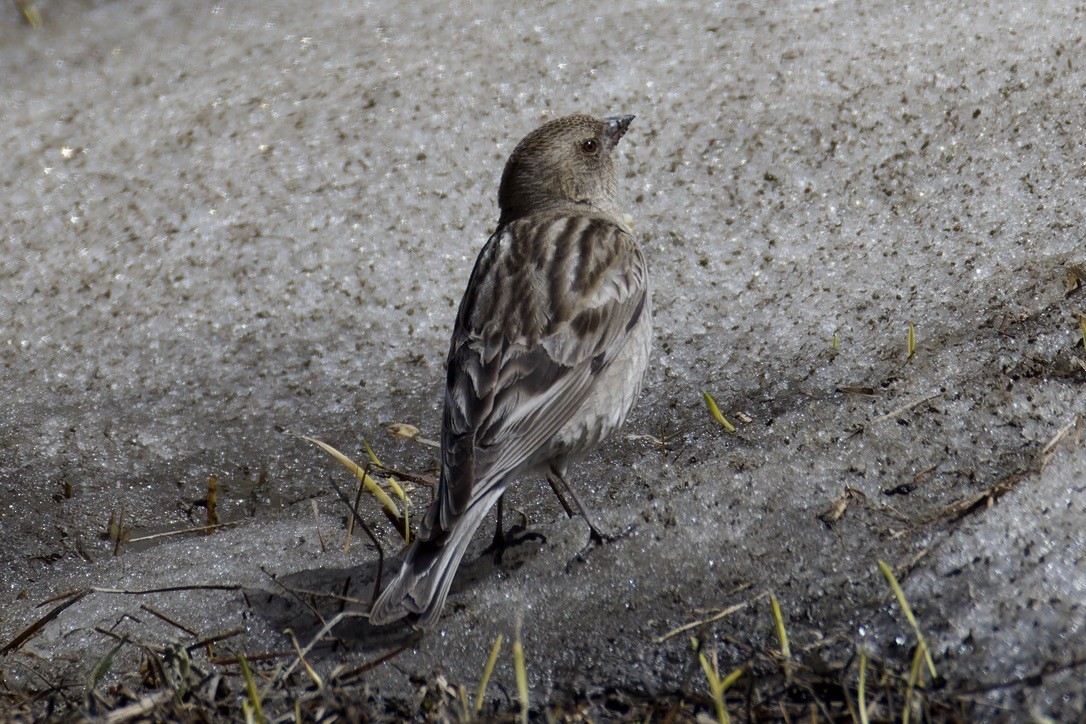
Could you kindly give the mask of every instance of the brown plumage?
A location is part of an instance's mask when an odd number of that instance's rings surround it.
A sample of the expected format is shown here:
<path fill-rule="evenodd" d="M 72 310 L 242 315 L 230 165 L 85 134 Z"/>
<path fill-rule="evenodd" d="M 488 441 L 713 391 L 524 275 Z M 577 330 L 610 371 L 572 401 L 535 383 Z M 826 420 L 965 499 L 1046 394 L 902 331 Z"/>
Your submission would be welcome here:
<path fill-rule="evenodd" d="M 416 628 L 430 625 L 438 618 L 459 563 L 483 518 L 513 480 L 528 473 L 550 471 L 561 479 L 569 460 L 599 444 L 622 425 L 640 392 L 651 345 L 651 308 L 645 260 L 617 206 L 618 183 L 612 153 L 634 117 L 625 116 L 603 119 L 576 114 L 544 124 L 520 141 L 505 167 L 499 192 L 500 224 L 480 253 L 462 299 L 450 345 L 442 436 L 442 464 L 438 491 L 398 574 L 387 584 L 370 613 L 371 622 L 382 624 L 406 617 Z"/>

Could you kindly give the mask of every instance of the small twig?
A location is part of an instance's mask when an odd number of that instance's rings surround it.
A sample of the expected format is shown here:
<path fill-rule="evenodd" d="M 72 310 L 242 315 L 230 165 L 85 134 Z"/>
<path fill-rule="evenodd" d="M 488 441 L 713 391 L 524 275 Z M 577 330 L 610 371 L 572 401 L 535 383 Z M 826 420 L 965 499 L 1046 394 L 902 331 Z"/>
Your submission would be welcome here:
<path fill-rule="evenodd" d="M 209 478 L 208 485 L 208 490 L 206 500 L 206 509 L 208 526 L 216 526 L 220 524 L 217 511 L 218 479 L 216 475 L 212 474 Z"/>
<path fill-rule="evenodd" d="M 111 630 L 103 628 L 99 626 L 96 626 L 92 629 L 97 633 L 116 641 L 128 641 L 129 639 L 125 636 L 123 636 Z"/>
<path fill-rule="evenodd" d="M 411 640 L 406 643 L 384 655 L 355 669 L 343 673 L 336 677 L 337 684 L 346 684 L 392 659 L 405 651 L 415 642 Z"/>
<path fill-rule="evenodd" d="M 714 615 L 705 619 L 694 621 L 674 629 L 661 636 L 654 639 L 654 643 L 658 644 L 694 628 L 715 622 L 744 608 L 751 603 L 767 595 L 763 593 L 749 601 L 733 605 L 720 611 Z"/>
<path fill-rule="evenodd" d="M 335 481 L 330 479 L 329 483 L 341 501 L 347 505 L 351 512 L 353 518 L 363 529 L 375 546 L 378 554 L 377 572 L 373 594 L 371 600 L 371 609 L 381 590 L 383 578 L 383 574 L 384 556 L 383 549 L 372 530 L 361 517 L 354 506 L 352 506 L 349 499 Z"/>
<path fill-rule="evenodd" d="M 114 589 L 93 587 L 87 590 L 99 593 L 114 594 L 137 595 L 146 595 L 151 594 L 195 590 L 211 590 L 234 591 L 242 590 L 243 586 L 236 584 L 191 584 L 148 589 Z"/>
<path fill-rule="evenodd" d="M 282 650 L 248 655 L 246 657 L 250 662 L 271 660 L 291 656 L 296 652 L 289 650 Z M 208 659 L 209 663 L 221 666 L 231 666 L 239 664 L 239 658 L 235 656 L 227 657 L 213 657 Z"/>
<path fill-rule="evenodd" d="M 437 486 L 437 480 L 432 476 L 409 473 L 388 466 L 383 464 L 373 464 L 372 469 L 424 487 L 433 488 Z"/>
<path fill-rule="evenodd" d="M 141 604 L 140 609 L 145 611 L 158 618 L 170 625 L 186 633 L 195 638 L 199 636 L 197 632 L 187 627 L 161 612 L 145 604 Z"/>
<path fill-rule="evenodd" d="M 116 528 L 110 532 L 115 532 L 115 544 L 113 554 L 115 556 L 119 555 L 120 548 L 125 539 L 124 520 L 124 504 L 122 500 L 120 504 L 119 514 L 116 523 Z"/>
<path fill-rule="evenodd" d="M 183 535 L 191 533 L 208 532 L 213 530 L 241 525 L 243 521 L 232 521 L 230 522 L 214 524 L 179 530 L 166 532 L 131 538 L 127 542 L 129 544 Z"/>
<path fill-rule="evenodd" d="M 28 640 L 37 634 L 46 625 L 58 617 L 62 612 L 82 599 L 90 593 L 92 589 L 83 589 L 72 594 L 68 600 L 51 610 L 28 627 L 0 650 L 0 656 L 16 651 Z"/>
<path fill-rule="evenodd" d="M 300 661 L 307 673 L 315 684 L 318 690 L 324 687 L 324 683 L 322 679 L 308 662 L 302 652 L 293 630 L 288 628 L 285 631 L 289 636 Z"/>
<path fill-rule="evenodd" d="M 260 571 L 284 591 L 300 603 L 311 611 L 323 625 L 326 621 L 321 614 L 313 605 L 292 589 L 281 582 L 272 574 L 265 569 L 264 566 L 260 566 Z"/>
<path fill-rule="evenodd" d="M 302 588 L 293 588 L 292 590 L 300 595 L 308 596 L 336 601 L 340 603 L 359 604 L 364 604 L 368 601 L 347 595 L 345 593 L 339 594 Z M 345 580 L 349 584 L 350 580 L 349 578 Z"/>
<path fill-rule="evenodd" d="M 895 418 L 908 411 L 925 403 L 943 396 L 947 393 L 941 392 L 936 394 L 911 402 L 895 409 L 873 420 L 869 425 L 874 425 L 887 420 Z"/>
<path fill-rule="evenodd" d="M 41 608 L 55 602 L 67 599 L 73 596 L 80 596 L 93 589 L 75 589 L 58 594 L 57 594 L 44 600 L 35 606 L 35 608 Z"/>
<path fill-rule="evenodd" d="M 195 650 L 226 639 L 232 638 L 245 632 L 245 628 L 235 628 L 197 641 L 185 647 L 186 652 L 190 653 Z"/>
<path fill-rule="evenodd" d="M 322 553 L 327 552 L 327 548 L 321 531 L 319 511 L 318 505 L 315 498 L 310 500 L 314 519 L 314 523 L 320 546 Z"/>
<path fill-rule="evenodd" d="M 361 501 L 361 497 L 364 489 L 364 478 L 359 477 L 353 504 L 351 504 L 352 516 L 348 519 L 343 548 L 343 553 L 348 553 L 350 548 L 350 544 L 355 524 L 355 520 L 358 516 L 357 511 Z"/>
<path fill-rule="evenodd" d="M 105 716 L 104 721 L 110 724 L 117 724 L 144 717 L 170 699 L 177 692 L 167 689 L 148 695 L 133 703 L 114 710 Z"/>
<path fill-rule="evenodd" d="M 1060 429 L 1057 433 L 1042 449 L 1039 457 L 1040 459 L 1039 470 L 1043 471 L 1044 469 L 1055 455 L 1057 446 L 1064 440 L 1073 429 L 1078 429 L 1082 422 L 1082 418 L 1076 415 L 1076 418 Z"/>
<path fill-rule="evenodd" d="M 301 661 L 315 646 L 319 642 L 340 622 L 347 618 L 368 616 L 368 612 L 356 611 L 345 611 L 339 613 L 331 619 L 321 628 L 308 645 L 298 652 L 293 661 L 274 678 L 272 685 L 285 681 Z"/>

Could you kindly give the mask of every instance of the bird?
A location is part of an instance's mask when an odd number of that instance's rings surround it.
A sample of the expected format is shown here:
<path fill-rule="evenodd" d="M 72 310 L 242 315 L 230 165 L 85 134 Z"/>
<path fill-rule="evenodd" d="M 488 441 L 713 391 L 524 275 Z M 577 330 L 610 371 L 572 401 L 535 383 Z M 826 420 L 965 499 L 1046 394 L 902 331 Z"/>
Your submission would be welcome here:
<path fill-rule="evenodd" d="M 531 474 L 544 473 L 570 515 L 561 490 L 571 495 L 596 538 L 602 537 L 565 477 L 569 462 L 598 445 L 622 426 L 640 395 L 649 361 L 653 334 L 650 287 L 645 257 L 632 232 L 632 219 L 620 211 L 616 148 L 635 117 L 631 114 L 602 118 L 577 114 L 550 120 L 520 140 L 504 167 L 498 191 L 499 222 L 478 256 L 457 313 L 448 353 L 441 441 L 440 475 L 436 493 L 398 572 L 377 597 L 368 614 L 371 624 L 382 625 L 404 620 L 417 630 L 431 627 L 440 616 L 456 572 L 476 530 L 513 481 Z"/>

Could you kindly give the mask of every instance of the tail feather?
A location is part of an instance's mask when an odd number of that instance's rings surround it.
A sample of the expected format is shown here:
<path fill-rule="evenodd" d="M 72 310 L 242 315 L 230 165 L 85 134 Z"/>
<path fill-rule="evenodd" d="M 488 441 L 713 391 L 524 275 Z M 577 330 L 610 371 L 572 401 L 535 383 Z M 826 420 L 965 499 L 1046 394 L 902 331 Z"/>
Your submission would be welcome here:
<path fill-rule="evenodd" d="M 387 584 L 374 604 L 369 616 L 371 623 L 378 625 L 388 624 L 406 617 L 415 628 L 428 628 L 439 616 L 460 563 L 475 532 L 481 524 L 483 519 L 504 491 L 504 486 L 496 486 L 471 502 L 468 507 L 452 524 L 450 530 L 433 530 L 427 538 L 416 539 L 408 551 L 397 575 Z"/>

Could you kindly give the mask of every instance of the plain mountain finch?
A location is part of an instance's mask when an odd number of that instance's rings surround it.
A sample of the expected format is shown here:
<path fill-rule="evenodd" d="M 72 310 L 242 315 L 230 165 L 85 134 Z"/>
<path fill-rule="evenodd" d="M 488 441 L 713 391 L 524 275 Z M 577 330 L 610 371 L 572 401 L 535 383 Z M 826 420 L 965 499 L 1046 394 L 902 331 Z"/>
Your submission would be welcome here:
<path fill-rule="evenodd" d="M 612 154 L 634 116 L 600 119 L 574 114 L 543 125 L 521 140 L 506 164 L 499 191 L 500 222 L 477 259 L 458 311 L 449 352 L 443 425 L 440 480 L 436 496 L 399 571 L 377 599 L 369 616 L 373 624 L 383 624 L 406 617 L 416 628 L 430 626 L 440 614 L 458 566 L 476 529 L 513 480 L 534 472 L 550 473 L 577 500 L 563 477 L 569 461 L 603 441 L 623 424 L 640 393 L 649 357 L 652 333 L 649 285 L 644 257 L 617 205 L 618 180 Z"/>

